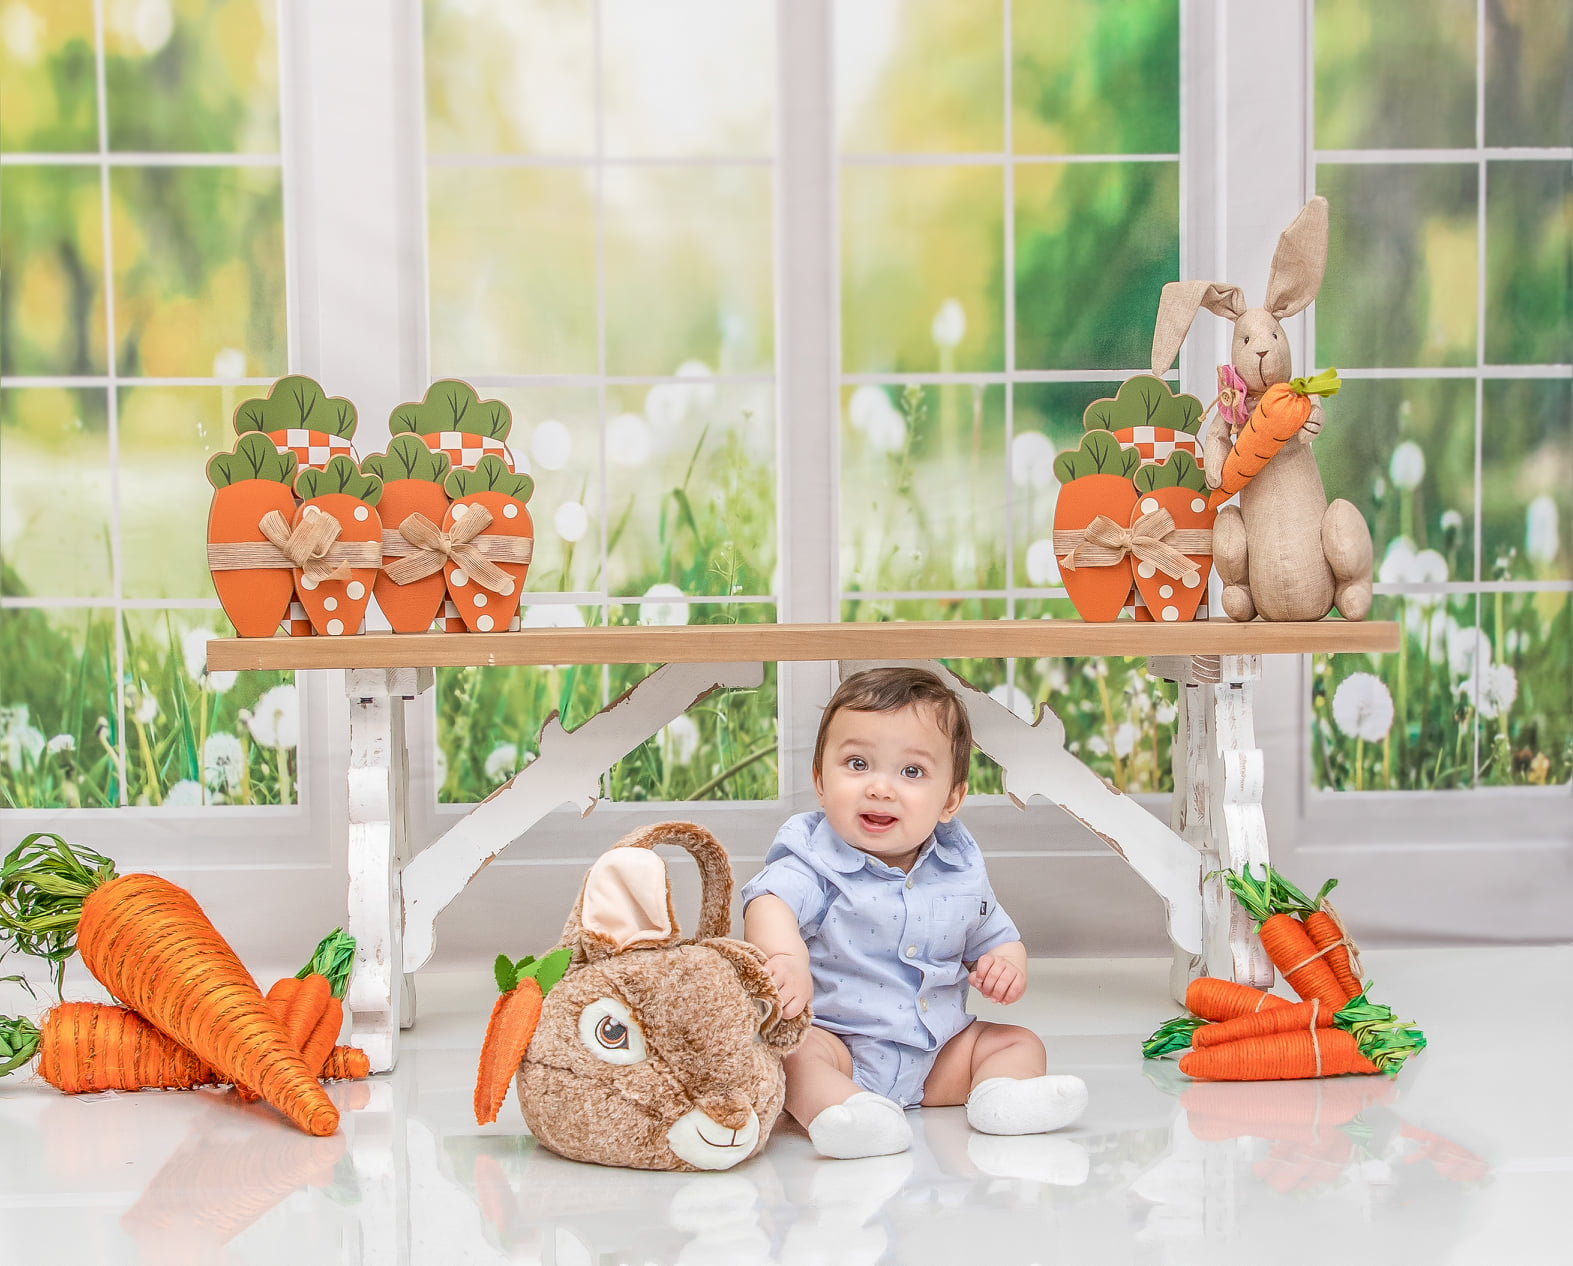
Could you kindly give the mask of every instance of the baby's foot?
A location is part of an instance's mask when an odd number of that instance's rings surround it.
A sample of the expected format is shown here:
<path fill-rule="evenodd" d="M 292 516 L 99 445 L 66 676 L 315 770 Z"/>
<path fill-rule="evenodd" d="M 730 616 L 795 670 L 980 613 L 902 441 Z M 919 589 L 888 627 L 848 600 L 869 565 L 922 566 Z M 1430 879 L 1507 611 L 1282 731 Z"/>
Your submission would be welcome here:
<path fill-rule="evenodd" d="M 841 1104 L 825 1108 L 809 1123 L 808 1132 L 815 1149 L 823 1156 L 840 1159 L 847 1159 L 895 1154 L 908 1150 L 913 1134 L 901 1107 L 887 1098 L 868 1092 L 858 1092 Z"/>
<path fill-rule="evenodd" d="M 1085 1083 L 1075 1076 L 1041 1076 L 1024 1079 L 999 1077 L 987 1079 L 973 1088 L 967 1100 L 967 1119 L 972 1128 L 987 1134 L 1009 1135 L 1041 1133 L 1061 1128 L 1075 1121 L 1085 1109 L 1089 1097 Z"/>

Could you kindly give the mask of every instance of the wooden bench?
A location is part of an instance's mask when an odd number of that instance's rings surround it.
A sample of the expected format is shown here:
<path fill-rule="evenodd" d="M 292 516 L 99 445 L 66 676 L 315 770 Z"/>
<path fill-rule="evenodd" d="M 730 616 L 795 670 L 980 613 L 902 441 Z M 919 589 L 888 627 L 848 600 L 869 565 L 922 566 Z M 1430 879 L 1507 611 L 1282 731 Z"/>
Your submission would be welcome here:
<path fill-rule="evenodd" d="M 365 1049 L 376 1071 L 394 1067 L 399 1029 L 414 1019 L 408 980 L 434 953 L 436 916 L 504 849 L 564 802 L 594 807 L 601 774 L 713 690 L 759 687 L 765 661 L 839 661 L 843 674 L 880 662 L 923 662 L 950 681 L 968 708 L 976 746 L 1001 767 L 1005 791 L 1020 804 L 1039 794 L 1080 820 L 1123 858 L 1163 900 L 1176 959 L 1170 983 L 1178 999 L 1193 975 L 1208 974 L 1268 986 L 1274 977 L 1245 916 L 1211 872 L 1268 862 L 1268 844 L 1262 808 L 1263 759 L 1254 737 L 1252 701 L 1263 655 L 1395 651 L 1399 629 L 1393 622 L 1233 623 L 1221 620 L 1173 624 L 1022 620 L 553 629 L 484 634 L 433 634 L 213 640 L 207 649 L 210 670 L 344 670 L 350 704 L 348 880 L 348 928 L 357 940 L 357 965 L 346 1002 L 352 1014 L 352 1043 Z M 660 663 L 634 690 L 570 733 L 552 716 L 542 727 L 539 756 L 434 842 L 411 854 L 407 839 L 408 796 L 404 704 L 432 686 L 436 667 Z M 1180 684 L 1170 824 L 1163 823 L 1068 753 L 1060 719 L 1047 707 L 1032 725 L 931 661 L 946 658 L 1109 656 L 1146 656 L 1149 673 Z"/>

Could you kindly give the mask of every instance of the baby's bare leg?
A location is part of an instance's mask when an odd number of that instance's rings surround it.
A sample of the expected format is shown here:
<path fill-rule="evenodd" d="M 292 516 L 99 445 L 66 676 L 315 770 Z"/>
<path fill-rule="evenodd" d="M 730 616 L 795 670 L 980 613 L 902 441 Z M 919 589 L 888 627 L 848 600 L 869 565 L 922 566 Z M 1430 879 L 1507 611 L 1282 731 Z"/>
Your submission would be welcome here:
<path fill-rule="evenodd" d="M 886 1098 L 860 1089 L 852 1079 L 853 1063 L 847 1047 L 837 1036 L 814 1026 L 807 1031 L 798 1049 L 786 1058 L 786 1109 L 808 1132 L 815 1149 L 823 1156 L 842 1159 L 897 1154 L 911 1146 L 911 1128 L 900 1105 Z"/>
<path fill-rule="evenodd" d="M 924 1106 L 946 1106 L 966 1103 L 969 1125 L 989 1134 L 1029 1134 L 1057 1129 L 1074 1121 L 1086 1107 L 1086 1085 L 1074 1076 L 1045 1076 L 1046 1054 L 1038 1035 L 1020 1027 L 976 1021 L 941 1049 L 925 1085 Z"/>

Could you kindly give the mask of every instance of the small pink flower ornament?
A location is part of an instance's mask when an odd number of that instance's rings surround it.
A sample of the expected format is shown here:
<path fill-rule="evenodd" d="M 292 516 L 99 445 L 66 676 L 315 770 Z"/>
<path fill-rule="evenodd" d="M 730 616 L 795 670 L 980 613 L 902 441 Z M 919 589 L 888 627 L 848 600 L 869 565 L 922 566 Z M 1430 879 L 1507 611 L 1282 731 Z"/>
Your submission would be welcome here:
<path fill-rule="evenodd" d="M 1249 411 L 1246 405 L 1246 383 L 1230 363 L 1217 366 L 1218 406 L 1220 415 L 1228 424 L 1232 431 L 1237 431 L 1245 425 L 1249 418 Z"/>

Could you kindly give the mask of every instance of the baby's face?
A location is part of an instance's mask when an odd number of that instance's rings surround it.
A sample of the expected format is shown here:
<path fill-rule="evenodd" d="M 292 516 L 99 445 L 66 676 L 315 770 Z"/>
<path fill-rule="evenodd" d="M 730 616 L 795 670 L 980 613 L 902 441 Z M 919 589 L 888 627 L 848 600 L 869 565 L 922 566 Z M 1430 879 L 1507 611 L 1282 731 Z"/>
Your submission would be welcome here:
<path fill-rule="evenodd" d="M 952 784 L 951 744 L 928 708 L 910 707 L 894 712 L 880 713 L 842 709 L 832 717 L 827 731 L 820 774 L 815 777 L 816 792 L 832 828 L 844 841 L 892 865 L 908 867 L 938 822 L 950 821 L 965 797 L 966 783 Z"/>

